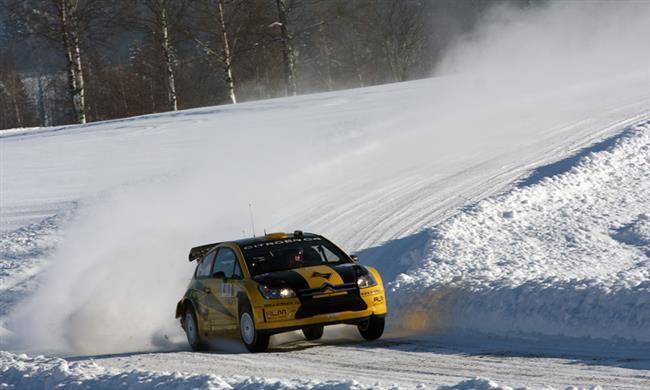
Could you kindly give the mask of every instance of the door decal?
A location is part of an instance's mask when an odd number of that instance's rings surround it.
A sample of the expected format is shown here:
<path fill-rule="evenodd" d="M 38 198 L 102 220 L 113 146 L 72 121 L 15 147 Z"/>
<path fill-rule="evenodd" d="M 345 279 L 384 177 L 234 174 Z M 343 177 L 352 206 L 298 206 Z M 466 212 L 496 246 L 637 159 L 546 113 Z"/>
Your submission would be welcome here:
<path fill-rule="evenodd" d="M 223 297 L 233 297 L 234 295 L 233 283 L 222 283 L 221 285 L 220 292 L 220 296 Z"/>

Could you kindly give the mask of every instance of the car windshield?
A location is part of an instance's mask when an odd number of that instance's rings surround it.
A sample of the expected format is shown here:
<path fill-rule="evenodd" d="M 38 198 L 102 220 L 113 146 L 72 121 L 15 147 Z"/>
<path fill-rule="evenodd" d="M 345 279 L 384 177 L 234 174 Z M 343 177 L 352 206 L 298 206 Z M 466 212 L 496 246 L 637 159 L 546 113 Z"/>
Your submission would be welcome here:
<path fill-rule="evenodd" d="M 320 237 L 300 237 L 296 238 L 290 238 L 241 246 L 250 272 L 253 276 L 271 272 L 325 264 L 334 264 L 350 262 L 349 258 L 339 249 L 329 242 Z"/>

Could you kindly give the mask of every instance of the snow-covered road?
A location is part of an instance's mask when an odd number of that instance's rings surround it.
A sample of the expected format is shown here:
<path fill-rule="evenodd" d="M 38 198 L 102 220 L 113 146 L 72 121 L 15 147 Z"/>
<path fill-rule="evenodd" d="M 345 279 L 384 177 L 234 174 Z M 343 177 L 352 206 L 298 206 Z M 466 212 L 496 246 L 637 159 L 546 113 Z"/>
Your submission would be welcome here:
<path fill-rule="evenodd" d="M 138 381 L 149 376 L 150 384 L 170 380 L 158 372 L 183 372 L 195 375 L 211 375 L 228 380 L 235 387 L 248 382 L 251 389 L 261 385 L 261 380 L 274 389 L 292 388 L 301 382 L 311 380 L 313 385 L 339 389 L 374 387 L 384 389 L 391 387 L 433 389 L 441 385 L 456 385 L 478 377 L 489 378 L 503 387 L 539 389 L 546 388 L 564 389 L 570 386 L 589 389 L 599 385 L 604 389 L 646 389 L 650 380 L 650 360 L 641 357 L 648 352 L 625 345 L 597 345 L 569 340 L 551 340 L 547 343 L 524 340 L 466 337 L 443 337 L 423 339 L 412 337 L 389 337 L 373 343 L 362 343 L 353 333 L 338 329 L 327 333 L 323 342 L 307 342 L 296 334 L 284 335 L 282 344 L 274 346 L 269 353 L 253 355 L 246 353 L 231 340 L 218 342 L 215 351 L 208 353 L 179 352 L 133 353 L 87 357 L 67 357 L 66 366 L 71 365 L 79 374 L 62 376 L 65 380 L 79 379 L 80 373 L 86 373 L 85 388 L 96 387 L 98 371 L 94 365 L 113 371 L 112 376 L 101 370 L 103 383 L 127 382 L 124 372 L 134 377 L 134 370 L 150 372 L 146 374 L 139 373 Z M 173 384 L 179 388 L 189 388 L 198 382 L 187 381 Z M 473 389 L 489 388 L 483 382 L 475 382 Z M 58 368 L 61 361 L 49 362 Z"/>

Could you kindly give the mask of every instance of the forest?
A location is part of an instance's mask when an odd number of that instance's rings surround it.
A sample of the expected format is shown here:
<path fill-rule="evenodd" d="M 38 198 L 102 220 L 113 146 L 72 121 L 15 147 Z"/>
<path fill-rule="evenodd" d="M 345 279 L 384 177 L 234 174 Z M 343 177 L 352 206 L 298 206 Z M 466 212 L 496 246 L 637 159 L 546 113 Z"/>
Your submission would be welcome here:
<path fill-rule="evenodd" d="M 495 6 L 536 7 L 542 0 L 123 0 L 0 0 L 0 129 L 84 123 L 159 112 L 375 85 L 431 77 L 446 48 L 459 39 L 469 37 L 482 16 Z"/>

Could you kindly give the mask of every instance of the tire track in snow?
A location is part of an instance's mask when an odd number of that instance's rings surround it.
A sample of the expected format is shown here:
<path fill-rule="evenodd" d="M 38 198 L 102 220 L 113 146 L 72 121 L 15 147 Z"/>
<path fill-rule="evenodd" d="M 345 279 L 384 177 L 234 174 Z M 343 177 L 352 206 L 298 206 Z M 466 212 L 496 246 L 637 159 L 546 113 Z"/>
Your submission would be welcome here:
<path fill-rule="evenodd" d="M 454 346 L 449 340 L 442 339 L 434 342 L 423 339 L 384 339 L 377 342 L 367 343 L 346 339 L 326 338 L 320 342 L 296 341 L 284 344 L 264 354 L 228 353 L 217 351 L 210 353 L 178 352 L 166 353 L 127 354 L 116 356 L 94 356 L 93 361 L 100 365 L 127 371 L 134 365 L 142 369 L 152 369 L 162 371 L 173 371 L 177 370 L 228 376 L 237 375 L 282 378 L 316 378 L 320 380 L 339 380 L 343 378 L 352 378 L 366 384 L 375 384 L 384 389 L 394 385 L 407 388 L 423 385 L 434 388 L 441 384 L 451 385 L 475 376 L 488 377 L 504 385 L 516 387 L 524 386 L 532 388 L 564 388 L 571 386 L 589 387 L 599 385 L 605 388 L 634 389 L 644 389 L 650 378 L 650 370 L 623 368 L 623 362 L 584 359 L 577 357 L 556 357 L 571 350 L 557 347 L 555 352 L 545 351 L 546 356 L 532 356 L 530 351 L 523 354 L 515 351 L 510 354 L 491 354 L 489 343 L 483 352 Z M 86 362 L 88 358 L 74 358 L 73 361 Z M 496 350 L 503 348 L 497 344 L 490 346 Z"/>
<path fill-rule="evenodd" d="M 594 130 L 593 125 L 603 118 L 612 118 L 632 105 L 622 105 L 604 112 L 597 118 L 586 118 L 560 126 L 539 143 L 546 146 L 540 152 L 538 143 L 526 147 L 534 161 L 521 161 L 516 164 L 503 160 L 508 156 L 497 156 L 454 172 L 452 176 L 445 176 L 435 171 L 435 165 L 420 168 L 410 176 L 388 183 L 380 190 L 372 191 L 342 205 L 339 198 L 328 203 L 327 198 L 319 200 L 324 204 L 317 208 L 318 213 L 310 213 L 296 220 L 289 220 L 281 225 L 301 226 L 310 225 L 321 227 L 321 231 L 334 233 L 342 244 L 355 250 L 380 245 L 388 241 L 404 237 L 435 226 L 458 212 L 463 208 L 487 197 L 502 193 L 513 186 L 515 181 L 538 167 L 573 154 L 605 137 L 611 137 L 630 125 L 648 120 L 650 112 L 644 112 L 624 120 L 611 120 Z M 350 220 L 356 221 L 354 230 L 341 231 L 341 226 L 346 226 Z M 442 175 L 437 179 L 432 179 L 435 175 Z"/>

